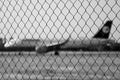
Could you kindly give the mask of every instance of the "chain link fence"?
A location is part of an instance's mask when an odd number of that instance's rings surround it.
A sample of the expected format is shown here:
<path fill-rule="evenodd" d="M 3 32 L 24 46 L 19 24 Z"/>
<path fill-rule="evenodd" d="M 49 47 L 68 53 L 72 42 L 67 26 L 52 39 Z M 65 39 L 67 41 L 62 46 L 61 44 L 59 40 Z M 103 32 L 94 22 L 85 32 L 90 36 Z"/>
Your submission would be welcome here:
<path fill-rule="evenodd" d="M 23 0 L 1 0 L 0 3 L 0 37 L 7 37 L 7 41 L 12 35 L 13 38 L 20 39 L 27 38 L 49 40 L 63 40 L 67 39 L 69 35 L 71 35 L 71 39 L 75 40 L 80 39 L 80 37 L 88 38 L 88 39 L 92 37 L 103 25 L 107 20 L 113 20 L 112 31 L 111 29 L 110 37 L 108 38 L 115 40 L 119 42 L 120 34 L 120 1 L 118 0 Z M 15 52 L 7 52 L 5 53 L 1 52 L 0 61 L 0 78 L 1 80 L 8 79 L 81 79 L 88 80 L 88 79 L 92 80 L 101 79 L 106 80 L 110 79 L 114 80 L 118 80 L 120 79 L 119 74 L 120 76 L 120 57 L 119 52 L 68 52 L 62 53 L 62 55 L 58 56 L 49 55 L 49 54 L 45 56 L 37 55 L 31 55 L 32 53 L 35 54 L 34 52 L 26 52 L 27 55 L 17 55 L 20 52 L 13 53 Z M 69 56 L 70 53 L 75 53 L 70 55 Z M 11 55 L 13 54 L 17 54 L 15 55 Z"/>
<path fill-rule="evenodd" d="M 31 38 L 36 39 L 40 38 L 45 39 L 55 39 L 59 40 L 62 39 L 66 39 L 71 33 L 71 38 L 74 39 L 78 39 L 81 37 L 89 38 L 93 36 L 97 31 L 106 21 L 107 20 L 113 20 L 112 30 L 111 33 L 110 38 L 112 38 L 116 40 L 119 40 L 120 37 L 118 36 L 120 33 L 119 34 L 120 28 L 119 30 L 120 20 L 120 1 L 118 0 L 107 0 L 99 1 L 101 0 L 96 1 L 92 0 L 44 0 L 40 1 L 36 0 L 27 0 L 23 1 L 17 0 L 1 0 L 0 3 L 0 36 L 2 37 L 6 37 L 8 40 L 11 36 L 14 38 L 22 39 L 25 38 Z"/>
<path fill-rule="evenodd" d="M 48 54 L 46 56 L 36 55 L 35 56 L 35 52 L 32 52 L 29 54 L 24 53 L 24 55 L 19 55 L 16 53 L 11 53 L 7 52 L 10 53 L 7 55 L 6 56 L 4 52 L 0 57 L 0 79 L 3 80 L 21 80 L 19 79 L 26 80 L 42 80 L 51 80 L 49 79 L 58 80 L 80 80 L 119 80 L 120 78 L 120 57 L 119 52 L 113 53 L 115 52 L 74 52 L 74 55 L 73 52 L 61 52 L 60 56 L 56 56 Z"/>

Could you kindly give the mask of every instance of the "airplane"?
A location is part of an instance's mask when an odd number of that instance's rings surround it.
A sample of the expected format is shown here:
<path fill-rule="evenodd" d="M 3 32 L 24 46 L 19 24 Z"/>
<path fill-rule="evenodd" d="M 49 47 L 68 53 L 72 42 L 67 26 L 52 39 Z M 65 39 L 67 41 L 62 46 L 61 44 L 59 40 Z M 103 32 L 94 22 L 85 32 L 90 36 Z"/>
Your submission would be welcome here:
<path fill-rule="evenodd" d="M 110 21 L 107 21 L 99 31 L 90 39 L 73 41 L 68 40 L 70 39 L 70 35 L 68 39 L 63 42 L 57 44 L 57 43 L 50 45 L 46 46 L 48 45 L 41 43 L 44 42 L 39 39 L 25 39 L 19 40 L 17 41 L 16 39 L 12 39 L 4 45 L 6 51 L 37 51 L 35 52 L 41 54 L 46 53 L 51 51 L 55 51 L 55 55 L 59 55 L 58 51 L 76 51 L 80 50 L 84 51 L 95 50 L 100 50 L 102 49 L 101 46 L 104 43 L 108 41 L 109 42 L 113 42 L 115 41 L 108 40 L 108 39 L 110 32 L 112 24 L 112 23 L 111 19 Z M 101 47 L 98 47 L 99 46 Z M 97 47 L 99 48 L 96 48 Z"/>
<path fill-rule="evenodd" d="M 107 38 L 109 38 L 109 33 L 110 35 L 111 27 L 113 22 L 114 21 L 110 20 L 106 22 L 103 26 L 91 39 L 87 39 L 75 40 L 76 41 L 72 40 L 70 41 L 69 39 L 64 42 L 66 43 L 62 44 L 58 44 L 49 46 L 43 45 L 45 46 L 40 46 L 36 48 L 36 52 L 39 54 L 41 54 L 46 53 L 51 51 L 55 51 L 55 55 L 59 55 L 59 51 L 120 51 L 120 43 L 118 43 L 115 41 Z"/>

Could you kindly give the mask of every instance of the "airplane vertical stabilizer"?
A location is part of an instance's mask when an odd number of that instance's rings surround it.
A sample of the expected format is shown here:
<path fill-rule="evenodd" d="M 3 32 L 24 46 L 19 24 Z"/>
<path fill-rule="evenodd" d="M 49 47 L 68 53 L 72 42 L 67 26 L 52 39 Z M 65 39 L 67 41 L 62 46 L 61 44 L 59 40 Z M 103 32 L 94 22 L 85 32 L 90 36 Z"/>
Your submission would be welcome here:
<path fill-rule="evenodd" d="M 109 39 L 108 38 L 111 30 L 112 22 L 114 22 L 110 20 L 106 22 L 103 26 L 93 37 L 94 38 Z"/>

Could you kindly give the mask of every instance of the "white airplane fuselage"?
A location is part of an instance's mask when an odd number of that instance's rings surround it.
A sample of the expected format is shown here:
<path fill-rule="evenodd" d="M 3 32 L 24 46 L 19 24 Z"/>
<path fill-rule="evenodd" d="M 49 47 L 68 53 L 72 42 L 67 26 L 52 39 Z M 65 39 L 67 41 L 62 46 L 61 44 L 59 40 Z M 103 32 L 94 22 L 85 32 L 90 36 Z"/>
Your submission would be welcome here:
<path fill-rule="evenodd" d="M 23 39 L 21 40 L 11 40 L 5 43 L 7 44 L 4 45 L 4 49 L 2 50 L 11 51 L 35 51 L 35 47 L 41 43 L 42 42 L 38 39 Z"/>
<path fill-rule="evenodd" d="M 16 42 L 14 42 L 12 46 L 12 44 L 8 47 L 32 47 L 30 46 L 34 47 L 40 44 L 41 41 L 38 39 L 23 39 L 21 40 L 20 40 Z"/>

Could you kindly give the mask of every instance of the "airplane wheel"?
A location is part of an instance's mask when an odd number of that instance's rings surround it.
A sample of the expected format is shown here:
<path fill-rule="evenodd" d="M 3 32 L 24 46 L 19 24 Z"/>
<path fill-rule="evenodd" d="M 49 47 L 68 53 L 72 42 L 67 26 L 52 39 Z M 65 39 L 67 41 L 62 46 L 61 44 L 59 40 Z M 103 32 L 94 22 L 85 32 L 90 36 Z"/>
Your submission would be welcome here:
<path fill-rule="evenodd" d="M 21 56 L 22 54 L 22 52 L 19 52 L 18 55 Z"/>
<path fill-rule="evenodd" d="M 58 56 L 59 56 L 59 52 L 57 51 L 55 51 L 55 55 Z"/>

